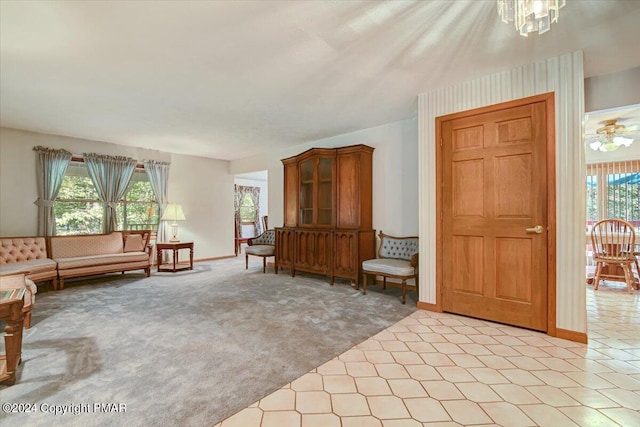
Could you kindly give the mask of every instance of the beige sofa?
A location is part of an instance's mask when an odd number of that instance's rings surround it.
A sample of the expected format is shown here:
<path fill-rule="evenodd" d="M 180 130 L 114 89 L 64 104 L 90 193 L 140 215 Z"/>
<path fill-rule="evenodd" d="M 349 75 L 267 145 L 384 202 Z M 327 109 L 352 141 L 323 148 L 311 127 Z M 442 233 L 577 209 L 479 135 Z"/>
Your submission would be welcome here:
<path fill-rule="evenodd" d="M 45 237 L 4 237 L 0 239 L 0 274 L 5 275 L 20 273 L 26 273 L 26 278 L 31 280 L 36 283 L 39 283 L 51 280 L 55 289 L 56 287 L 57 276 L 56 263 L 48 255 Z"/>
<path fill-rule="evenodd" d="M 57 289 L 64 289 L 64 279 L 69 278 L 115 272 L 122 272 L 142 269 L 149 278 L 151 269 L 152 255 L 152 249 L 149 244 L 150 232 L 127 231 L 123 232 L 118 231 L 107 234 L 94 235 L 54 236 L 49 237 L 49 254 L 57 264 L 58 284 Z"/>

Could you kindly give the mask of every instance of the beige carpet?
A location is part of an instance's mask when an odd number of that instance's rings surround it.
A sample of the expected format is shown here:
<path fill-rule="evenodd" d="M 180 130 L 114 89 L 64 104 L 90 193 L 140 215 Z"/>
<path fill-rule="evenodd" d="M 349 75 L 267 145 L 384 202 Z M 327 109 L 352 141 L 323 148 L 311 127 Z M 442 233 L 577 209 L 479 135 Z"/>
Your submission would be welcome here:
<path fill-rule="evenodd" d="M 263 275 L 260 260 L 254 260 L 246 272 L 243 257 L 196 264 L 194 271 L 154 274 L 149 279 L 138 273 L 119 274 L 67 283 L 64 291 L 48 292 L 41 286 L 33 314 L 33 328 L 24 334 L 23 358 L 14 387 L 0 386 L 0 399 L 3 403 L 30 403 L 37 412 L 25 413 L 0 413 L 1 426 L 47 426 L 54 425 L 101 426 L 176 425 L 211 426 L 415 311 L 415 293 L 409 291 L 407 305 L 401 305 L 398 289 L 382 290 L 374 286 L 366 297 L 343 281 L 330 286 L 326 277 L 299 274 L 293 279 L 285 272 L 275 275 L 271 268 Z"/>

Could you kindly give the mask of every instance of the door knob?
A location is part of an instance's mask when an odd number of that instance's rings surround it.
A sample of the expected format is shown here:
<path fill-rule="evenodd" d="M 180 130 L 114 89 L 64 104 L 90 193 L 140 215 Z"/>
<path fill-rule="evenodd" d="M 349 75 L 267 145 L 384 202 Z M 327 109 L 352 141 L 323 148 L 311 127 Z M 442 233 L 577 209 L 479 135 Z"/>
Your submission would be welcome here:
<path fill-rule="evenodd" d="M 536 225 L 535 227 L 527 228 L 526 227 L 526 232 L 528 233 L 532 233 L 541 234 L 543 231 L 543 226 L 541 225 Z"/>

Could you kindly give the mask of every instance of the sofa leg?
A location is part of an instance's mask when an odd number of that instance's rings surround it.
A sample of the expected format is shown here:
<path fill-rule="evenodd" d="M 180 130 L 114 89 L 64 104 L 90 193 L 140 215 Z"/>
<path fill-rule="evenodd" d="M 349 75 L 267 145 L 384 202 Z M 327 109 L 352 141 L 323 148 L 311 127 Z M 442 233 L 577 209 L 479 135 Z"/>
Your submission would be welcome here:
<path fill-rule="evenodd" d="M 248 254 L 245 254 L 245 268 L 247 271 L 248 267 Z"/>
<path fill-rule="evenodd" d="M 149 267 L 147 268 L 145 268 L 144 271 L 145 271 L 146 277 L 150 277 L 151 273 L 151 268 Z"/>
<path fill-rule="evenodd" d="M 57 290 L 63 290 L 64 288 L 64 280 L 63 278 L 59 278 L 58 281 L 58 285 Z"/>
<path fill-rule="evenodd" d="M 363 273 L 363 294 L 366 295 L 367 293 L 367 289 L 368 275 L 365 273 Z"/>
<path fill-rule="evenodd" d="M 402 294 L 402 304 L 405 304 L 406 302 L 406 279 L 403 279 L 402 282 L 401 286 Z"/>
<path fill-rule="evenodd" d="M 266 257 L 263 257 L 263 274 L 267 273 L 266 272 Z"/>

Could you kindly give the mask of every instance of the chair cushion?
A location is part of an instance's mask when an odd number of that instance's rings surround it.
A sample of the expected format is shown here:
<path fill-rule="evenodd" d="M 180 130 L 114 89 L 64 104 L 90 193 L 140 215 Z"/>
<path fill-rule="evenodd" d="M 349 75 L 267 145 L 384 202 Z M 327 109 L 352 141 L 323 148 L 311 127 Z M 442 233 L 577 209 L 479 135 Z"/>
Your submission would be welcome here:
<path fill-rule="evenodd" d="M 245 253 L 248 254 L 260 256 L 275 256 L 275 246 L 269 245 L 252 245 L 254 246 L 249 246 L 245 248 Z"/>
<path fill-rule="evenodd" d="M 363 260 L 362 267 L 365 272 L 388 274 L 399 276 L 413 276 L 415 273 L 415 269 L 411 266 L 409 261 L 398 259 L 373 259 L 364 261 Z"/>

